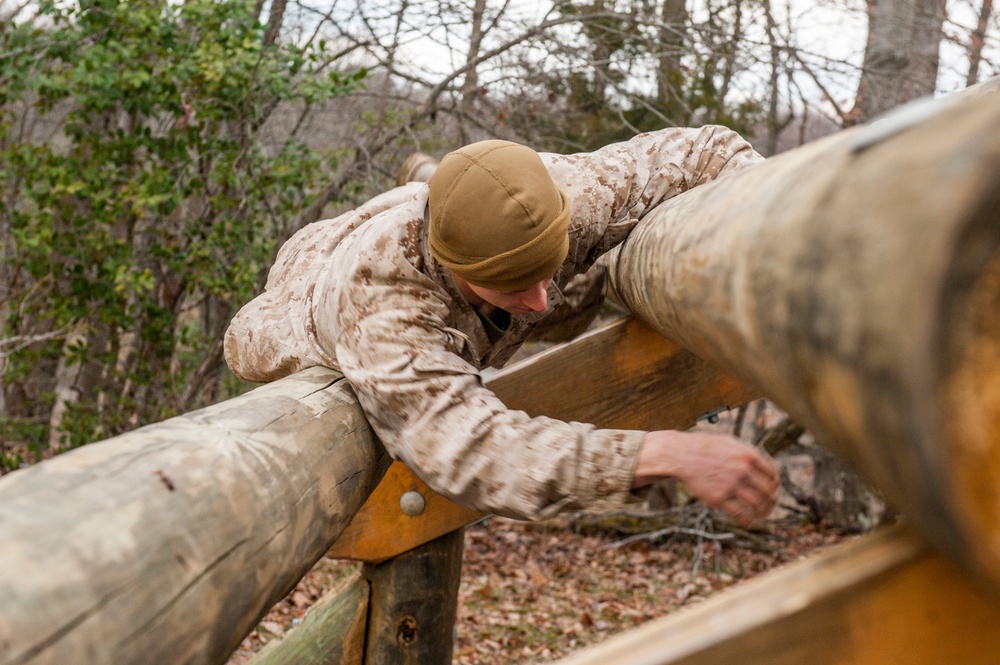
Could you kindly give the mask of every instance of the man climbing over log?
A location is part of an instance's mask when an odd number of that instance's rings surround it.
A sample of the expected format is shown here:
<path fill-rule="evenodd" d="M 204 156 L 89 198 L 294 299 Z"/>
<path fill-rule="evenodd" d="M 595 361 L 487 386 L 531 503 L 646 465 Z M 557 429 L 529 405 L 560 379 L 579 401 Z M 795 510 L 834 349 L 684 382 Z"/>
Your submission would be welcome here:
<path fill-rule="evenodd" d="M 393 457 L 403 461 L 434 490 L 468 508 L 524 519 L 536 519 L 610 500 L 625 501 L 632 490 L 669 476 L 682 481 L 693 495 L 745 526 L 771 512 L 779 483 L 773 462 L 756 448 L 729 436 L 698 432 L 609 430 L 511 411 L 483 384 L 480 369 L 502 366 L 529 337 L 581 332 L 596 314 L 606 292 L 606 276 L 596 260 L 625 239 L 638 220 L 664 200 L 760 159 L 747 142 L 727 129 L 711 126 L 698 129 L 665 129 L 589 153 L 572 155 L 541 154 L 515 143 L 493 140 L 472 144 L 445 156 L 429 180 L 396 188 L 339 217 L 306 226 L 281 247 L 264 292 L 236 315 L 225 337 L 226 360 L 235 373 L 249 381 L 271 381 L 316 364 L 337 369 L 349 380 L 375 432 Z"/>

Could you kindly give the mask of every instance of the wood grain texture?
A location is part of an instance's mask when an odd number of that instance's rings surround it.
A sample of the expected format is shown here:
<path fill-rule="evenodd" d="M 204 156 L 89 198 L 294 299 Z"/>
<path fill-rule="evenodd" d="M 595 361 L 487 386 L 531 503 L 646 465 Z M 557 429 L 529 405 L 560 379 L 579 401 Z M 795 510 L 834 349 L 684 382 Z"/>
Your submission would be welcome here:
<path fill-rule="evenodd" d="M 1000 591 L 1000 389 L 1000 188 L 1000 103 L 988 90 L 941 102 L 934 114 L 891 120 L 828 137 L 665 202 L 640 223 L 610 262 L 613 283 L 624 304 L 654 329 L 761 390 L 826 445 L 845 457 L 935 544 Z"/>
<path fill-rule="evenodd" d="M 67 453 L 0 479 L 0 661 L 5 665 L 222 663 L 259 620 L 324 554 L 383 475 L 389 460 L 373 435 L 349 387 L 338 373 L 314 368 L 257 389 L 241 397 Z"/>
<path fill-rule="evenodd" d="M 364 663 L 374 665 L 448 665 L 452 662 L 455 624 L 464 540 L 464 530 L 456 530 L 382 564 L 365 564 L 362 572 L 371 584 L 371 591 Z"/>
<path fill-rule="evenodd" d="M 325 594 L 316 604 L 311 607 L 300 625 L 296 627 L 279 640 L 268 643 L 259 653 L 250 660 L 249 665 L 363 665 L 369 594 L 369 582 L 358 572 Z"/>
<path fill-rule="evenodd" d="M 632 429 L 685 429 L 693 425 L 697 417 L 714 410 L 736 406 L 756 397 L 757 393 L 637 321 L 622 318 L 572 341 L 531 357 L 494 375 L 486 383 L 510 408 L 569 421 L 589 422 L 602 427 Z M 373 562 L 383 561 L 481 518 L 481 514 L 461 507 L 433 492 L 403 464 L 396 462 L 332 548 L 330 556 Z M 428 504 L 423 514 L 408 518 L 399 508 L 399 496 L 410 490 L 421 492 Z"/>
<path fill-rule="evenodd" d="M 566 421 L 588 422 L 601 427 L 624 429 L 687 429 L 695 424 L 696 418 L 711 411 L 728 407 L 734 408 L 759 396 L 758 392 L 659 334 L 637 320 L 625 318 L 589 332 L 570 343 L 549 349 L 494 375 L 487 384 L 508 407 L 525 411 L 530 415 L 544 415 Z"/>
<path fill-rule="evenodd" d="M 974 584 L 949 559 L 926 545 L 922 539 L 900 527 L 866 536 L 766 574 L 695 605 L 560 661 L 558 665 L 715 665 L 721 663 L 748 665 L 881 665 L 888 663 L 994 665 L 1000 652 L 1000 605 L 993 596 Z"/>

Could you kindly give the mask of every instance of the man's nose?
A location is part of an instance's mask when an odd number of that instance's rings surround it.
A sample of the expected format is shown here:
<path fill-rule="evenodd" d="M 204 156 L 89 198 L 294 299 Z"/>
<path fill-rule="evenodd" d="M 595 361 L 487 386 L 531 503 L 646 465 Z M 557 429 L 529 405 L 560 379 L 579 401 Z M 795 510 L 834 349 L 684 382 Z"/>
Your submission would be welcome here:
<path fill-rule="evenodd" d="M 539 312 L 544 311 L 547 305 L 547 290 L 544 285 L 544 281 L 534 285 L 524 296 L 523 304 L 535 312 Z"/>

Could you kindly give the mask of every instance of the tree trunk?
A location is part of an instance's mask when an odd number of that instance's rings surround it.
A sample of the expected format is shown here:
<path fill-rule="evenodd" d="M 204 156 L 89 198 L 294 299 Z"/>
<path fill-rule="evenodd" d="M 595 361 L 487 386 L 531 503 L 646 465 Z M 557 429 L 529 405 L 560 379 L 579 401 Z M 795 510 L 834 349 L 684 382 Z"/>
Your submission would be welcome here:
<path fill-rule="evenodd" d="M 862 122 L 866 122 L 906 102 L 935 94 L 939 60 L 939 51 L 945 14 L 944 0 L 869 0 L 869 34 L 855 106 L 855 115 Z"/>
<path fill-rule="evenodd" d="M 992 14 L 993 0 L 982 0 L 980 11 L 976 28 L 970 36 L 969 55 L 969 68 L 966 80 L 966 86 L 973 86 L 978 80 L 979 72 L 988 24 Z"/>
<path fill-rule="evenodd" d="M 263 40 L 264 46 L 274 46 L 280 33 L 287 4 L 287 0 L 272 0 L 269 11 L 265 34 Z"/>
<path fill-rule="evenodd" d="M 460 108 L 463 119 L 474 116 L 475 103 L 479 96 L 480 88 L 476 61 L 479 57 L 482 41 L 484 36 L 483 25 L 483 19 L 486 8 L 486 0 L 476 0 L 473 9 L 469 50 L 467 54 L 462 86 Z M 467 142 L 469 138 L 465 134 L 463 124 L 462 129 L 463 135 L 463 143 Z"/>
<path fill-rule="evenodd" d="M 658 100 L 664 111 L 664 115 L 678 126 L 688 126 L 692 111 L 684 99 L 683 89 L 685 78 L 682 62 L 682 58 L 689 46 L 688 26 L 689 16 L 685 0 L 664 0 L 661 9 L 661 26 L 658 32 L 659 50 L 656 75 Z"/>
<path fill-rule="evenodd" d="M 768 134 L 763 154 L 769 157 L 778 153 L 778 140 L 780 132 L 786 123 L 782 122 L 779 117 L 779 91 L 778 91 L 781 60 L 780 48 L 777 42 L 777 26 L 773 16 L 770 0 L 763 0 L 763 9 L 765 13 L 766 30 L 770 54 L 770 63 L 769 98 L 767 122 Z"/>

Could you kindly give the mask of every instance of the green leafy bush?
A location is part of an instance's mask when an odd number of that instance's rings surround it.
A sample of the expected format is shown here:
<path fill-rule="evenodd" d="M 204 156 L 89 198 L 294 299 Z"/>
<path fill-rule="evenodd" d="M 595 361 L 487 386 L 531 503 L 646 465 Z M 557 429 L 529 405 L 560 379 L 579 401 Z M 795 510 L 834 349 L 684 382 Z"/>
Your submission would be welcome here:
<path fill-rule="evenodd" d="M 274 122 L 282 114 L 299 113 L 357 86 L 365 73 L 332 71 L 322 47 L 266 44 L 263 26 L 253 17 L 254 1 L 95 0 L 76 2 L 39 2 L 32 21 L 0 23 L 0 327 L 0 360 L 3 372 L 0 442 L 11 442 L 30 430 L 42 440 L 26 442 L 36 449 L 52 443 L 75 446 L 180 412 L 223 396 L 221 336 L 236 307 L 252 296 L 290 220 L 308 204 L 332 165 L 297 139 L 293 123 Z"/>

